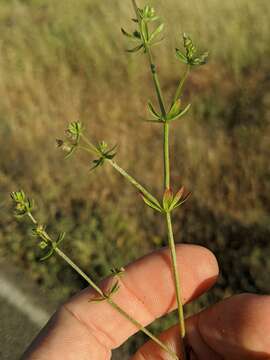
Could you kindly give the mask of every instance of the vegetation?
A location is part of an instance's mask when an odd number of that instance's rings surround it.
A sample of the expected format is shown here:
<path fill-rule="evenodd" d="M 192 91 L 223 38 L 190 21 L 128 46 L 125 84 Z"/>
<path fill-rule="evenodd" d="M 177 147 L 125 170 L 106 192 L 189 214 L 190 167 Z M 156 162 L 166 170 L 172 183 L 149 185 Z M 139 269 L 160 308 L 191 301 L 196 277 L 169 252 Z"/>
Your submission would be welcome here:
<path fill-rule="evenodd" d="M 0 162 L 1 211 L 0 228 L 0 256 L 11 258 L 14 263 L 28 269 L 33 278 L 59 300 L 84 285 L 65 265 L 52 257 L 47 264 L 40 264 L 31 243 L 24 240 L 31 234 L 27 226 L 16 225 L 10 216 L 7 194 L 19 186 L 38 199 L 42 222 L 50 224 L 50 230 L 57 232 L 68 231 L 73 243 L 66 241 L 63 246 L 87 273 L 94 273 L 97 279 L 106 274 L 112 266 L 121 266 L 153 248 L 153 242 L 158 246 L 166 244 L 166 232 L 161 222 L 136 199 L 137 193 L 106 165 L 89 176 L 88 158 L 82 154 L 75 162 L 62 163 L 61 155 L 56 155 L 54 141 L 65 126 L 67 121 L 81 119 L 95 140 L 103 139 L 119 145 L 118 162 L 138 179 L 144 174 L 144 182 L 151 185 L 151 192 L 158 193 L 163 181 L 161 155 L 162 141 L 156 124 L 145 126 L 144 132 L 139 132 L 140 117 L 146 117 L 145 92 L 152 94 L 150 80 L 147 72 L 135 71 L 138 64 L 144 65 L 143 56 L 133 61 L 123 52 L 124 42 L 119 40 L 120 19 L 127 19 L 131 9 L 129 2 L 113 1 L 110 10 L 105 2 L 65 0 L 65 13 L 62 2 L 30 0 L 26 1 L 3 1 L 0 6 L 1 27 L 0 78 L 0 124 L 2 155 Z M 221 2 L 214 0 L 173 1 L 151 1 L 163 15 L 169 31 L 176 35 L 159 48 L 159 60 L 165 95 L 172 96 L 171 89 L 176 86 L 178 79 L 179 63 L 166 55 L 178 45 L 182 30 L 191 33 L 194 39 L 200 39 L 201 48 L 211 48 L 211 64 L 192 73 L 187 88 L 186 101 L 193 92 L 192 108 L 180 127 L 174 126 L 174 160 L 177 166 L 171 177 L 174 183 L 183 183 L 194 192 L 185 210 L 175 215 L 177 241 L 203 244 L 216 252 L 222 271 L 218 287 L 204 299 L 194 305 L 191 311 L 217 299 L 239 291 L 270 292 L 267 279 L 270 263 L 266 256 L 269 245 L 269 157 L 270 97 L 268 72 L 270 47 L 268 24 L 270 9 L 267 0 L 252 2 L 245 0 Z M 67 284 L 59 294 L 59 282 Z"/>

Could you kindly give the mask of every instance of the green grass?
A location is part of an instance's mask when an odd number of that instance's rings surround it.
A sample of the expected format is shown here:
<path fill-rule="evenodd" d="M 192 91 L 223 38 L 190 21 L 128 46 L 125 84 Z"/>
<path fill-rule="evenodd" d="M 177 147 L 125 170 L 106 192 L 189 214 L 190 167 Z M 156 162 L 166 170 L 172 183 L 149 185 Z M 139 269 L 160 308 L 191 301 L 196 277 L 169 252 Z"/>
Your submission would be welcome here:
<path fill-rule="evenodd" d="M 104 276 L 112 266 L 120 266 L 165 243 L 164 225 L 140 200 L 136 192 L 108 167 L 89 173 L 90 159 L 84 156 L 65 162 L 54 146 L 55 138 L 61 136 L 68 121 L 82 120 L 93 139 L 119 144 L 117 161 L 133 175 L 144 182 L 156 195 L 161 196 L 162 174 L 160 128 L 146 124 L 143 132 L 138 132 L 139 118 L 146 115 L 145 93 L 152 97 L 152 88 L 143 57 L 133 58 L 124 52 L 125 42 L 120 33 L 120 26 L 129 27 L 127 21 L 132 10 L 129 1 L 56 1 L 1 1 L 0 10 L 1 49 L 0 54 L 0 123 L 1 145 L 0 174 L 0 256 L 4 256 L 28 271 L 35 280 L 60 299 L 84 285 L 57 259 L 52 258 L 48 264 L 40 264 L 27 226 L 15 223 L 9 211 L 8 192 L 23 187 L 31 197 L 38 198 L 40 217 L 54 229 L 69 232 L 64 247 L 87 272 L 93 273 L 96 278 Z M 189 32 L 202 49 L 210 49 L 210 64 L 193 73 L 189 81 L 185 101 L 193 93 L 192 113 L 174 128 L 173 139 L 175 171 L 172 175 L 175 188 L 184 183 L 193 193 L 192 199 L 175 216 L 177 240 L 203 244 L 214 250 L 218 257 L 222 270 L 218 288 L 189 311 L 234 292 L 245 291 L 270 292 L 268 275 L 270 264 L 265 255 L 269 249 L 270 173 L 269 169 L 270 107 L 269 74 L 270 37 L 268 22 L 270 11 L 268 0 L 249 1 L 243 0 L 221 2 L 217 0 L 200 0 L 166 1 L 153 1 L 166 23 L 166 42 L 156 49 L 164 91 L 168 96 L 176 86 L 177 79 L 171 75 L 183 70 L 174 57 L 173 48 L 180 45 L 182 30 Z M 165 57 L 169 46 L 172 57 Z M 63 278 L 66 286 L 59 291 Z"/>

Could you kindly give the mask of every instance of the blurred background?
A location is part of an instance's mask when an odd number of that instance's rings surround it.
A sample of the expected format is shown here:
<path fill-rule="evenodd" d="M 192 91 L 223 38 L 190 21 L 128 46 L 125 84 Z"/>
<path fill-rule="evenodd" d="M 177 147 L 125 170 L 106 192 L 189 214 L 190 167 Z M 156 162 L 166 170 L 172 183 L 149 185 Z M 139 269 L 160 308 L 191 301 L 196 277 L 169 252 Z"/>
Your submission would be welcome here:
<path fill-rule="evenodd" d="M 136 191 L 107 165 L 90 173 L 91 159 L 87 156 L 78 154 L 69 160 L 64 160 L 63 155 L 55 146 L 55 139 L 63 136 L 67 123 L 78 119 L 83 122 L 91 139 L 95 142 L 103 140 L 112 145 L 118 144 L 117 162 L 155 194 L 161 198 L 163 177 L 162 160 L 162 128 L 154 124 L 146 124 L 140 119 L 147 116 L 146 105 L 148 99 L 156 101 L 145 57 L 124 52 L 128 44 L 120 32 L 120 26 L 132 31 L 134 24 L 129 21 L 133 15 L 130 1 L 107 0 L 0 0 L 0 131 L 1 137 L 0 180 L 0 258 L 6 263 L 1 268 L 2 277 L 16 269 L 17 274 L 24 274 L 34 290 L 29 291 L 29 298 L 36 302 L 38 294 L 55 308 L 65 299 L 86 285 L 64 262 L 54 256 L 46 263 L 38 261 L 40 254 L 31 233 L 31 225 L 14 221 L 10 208 L 9 192 L 22 188 L 37 202 L 36 216 L 47 226 L 50 233 L 64 231 L 68 234 L 62 248 L 89 274 L 97 280 L 107 275 L 113 266 L 122 266 L 148 252 L 166 244 L 166 230 L 162 219 L 143 204 Z M 270 33 L 269 29 L 270 7 L 268 0 L 228 0 L 224 3 L 217 0 L 151 0 L 166 25 L 164 42 L 154 50 L 166 99 L 171 99 L 184 68 L 175 58 L 174 47 L 181 47 L 183 30 L 190 34 L 200 50 L 210 50 L 210 60 L 208 64 L 193 71 L 187 83 L 184 101 L 192 103 L 192 109 L 186 117 L 172 126 L 171 136 L 172 178 L 175 191 L 183 183 L 193 194 L 187 204 L 174 213 L 176 241 L 205 245 L 217 255 L 221 270 L 217 286 L 195 303 L 187 307 L 186 313 L 190 314 L 225 297 L 241 292 L 269 293 L 270 251 L 270 169 L 269 165 L 270 151 Z M 11 330 L 11 346 L 2 355 L 2 359 L 15 359 L 29 341 L 30 335 L 15 348 L 21 335 L 15 333 L 16 321 Z M 113 357 L 127 358 L 144 339 L 136 336 Z M 174 322 L 172 315 L 168 320 L 154 324 L 154 331 L 158 331 Z M 11 276 L 15 288 L 20 286 L 21 278 Z M 34 334 L 38 328 L 29 326 L 29 333 Z M 7 332 L 2 321 L 2 332 Z"/>

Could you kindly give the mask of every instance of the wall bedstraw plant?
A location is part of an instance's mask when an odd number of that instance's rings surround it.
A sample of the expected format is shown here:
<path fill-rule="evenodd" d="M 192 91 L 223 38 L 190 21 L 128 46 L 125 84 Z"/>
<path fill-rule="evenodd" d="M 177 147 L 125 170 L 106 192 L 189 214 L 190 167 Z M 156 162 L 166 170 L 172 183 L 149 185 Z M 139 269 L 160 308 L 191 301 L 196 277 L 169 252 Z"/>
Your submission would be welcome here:
<path fill-rule="evenodd" d="M 181 283 L 179 278 L 171 213 L 186 202 L 190 194 L 182 185 L 175 193 L 172 189 L 171 179 L 169 135 L 171 123 L 182 118 L 190 109 L 191 104 L 182 105 L 182 96 L 185 83 L 189 73 L 193 67 L 205 64 L 208 56 L 207 52 L 199 54 L 192 40 L 187 34 L 183 34 L 183 50 L 176 48 L 176 58 L 185 65 L 184 75 L 180 77 L 179 82 L 169 106 L 165 102 L 158 74 L 158 69 L 153 56 L 152 48 L 160 43 L 163 39 L 162 35 L 164 27 L 152 6 L 146 5 L 142 8 L 137 7 L 136 0 L 132 0 L 135 16 L 132 20 L 136 28 L 131 32 L 121 29 L 124 36 L 135 44 L 127 50 L 130 54 L 140 52 L 146 56 L 153 82 L 158 104 L 158 111 L 149 100 L 147 105 L 151 118 L 145 121 L 161 125 L 163 129 L 163 147 L 164 181 L 163 195 L 161 201 L 117 164 L 114 159 L 116 155 L 116 146 L 110 147 L 103 141 L 93 145 L 86 135 L 82 122 L 72 121 L 68 126 L 65 139 L 57 140 L 57 144 L 66 154 L 67 159 L 80 150 L 86 151 L 93 156 L 91 171 L 106 164 L 110 165 L 127 180 L 138 189 L 145 204 L 164 217 L 166 223 L 176 297 L 179 321 L 179 338 L 181 351 L 179 358 L 185 360 L 189 357 L 184 346 L 185 334 L 185 327 L 183 307 L 181 296 Z M 114 281 L 110 289 L 105 292 L 70 259 L 59 247 L 66 234 L 61 232 L 54 240 L 47 232 L 45 227 L 37 221 L 33 214 L 34 203 L 26 197 L 23 191 L 12 192 L 11 196 L 15 204 L 15 216 L 27 216 L 34 224 L 33 235 L 40 240 L 39 247 L 46 252 L 41 260 L 46 260 L 55 253 L 63 259 L 94 288 L 97 293 L 96 301 L 106 301 L 160 346 L 174 358 L 178 359 L 177 355 L 143 326 L 117 305 L 113 299 L 113 294 L 118 291 L 120 285 L 117 279 L 122 273 L 124 269 L 113 269 Z"/>

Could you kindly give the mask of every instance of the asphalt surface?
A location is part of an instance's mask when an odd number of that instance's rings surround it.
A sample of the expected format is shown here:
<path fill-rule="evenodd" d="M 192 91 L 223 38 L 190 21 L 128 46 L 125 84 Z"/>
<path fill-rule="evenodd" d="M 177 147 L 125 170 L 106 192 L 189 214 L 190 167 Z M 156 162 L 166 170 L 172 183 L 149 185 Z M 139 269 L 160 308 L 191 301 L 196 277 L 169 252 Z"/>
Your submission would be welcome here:
<path fill-rule="evenodd" d="M 0 360 L 16 360 L 20 358 L 25 349 L 31 341 L 37 334 L 41 328 L 45 325 L 50 316 L 54 311 L 54 305 L 44 302 L 45 297 L 40 290 L 31 284 L 24 274 L 9 265 L 1 263 L 0 266 Z"/>
<path fill-rule="evenodd" d="M 12 360 L 19 359 L 21 355 L 26 347 L 31 341 L 34 336 L 38 333 L 39 329 L 36 325 L 31 322 L 27 316 L 22 313 L 16 308 L 8 303 L 5 299 L 0 297 L 0 317 L 1 321 L 0 330 L 0 360 Z"/>
<path fill-rule="evenodd" d="M 40 289 L 27 278 L 23 272 L 8 264 L 0 262 L 0 360 L 19 360 L 27 347 L 45 324 L 56 309 L 58 305 L 48 299 L 48 294 L 42 293 Z M 112 360 L 125 360 L 129 359 L 128 350 L 128 343 L 125 346 L 113 352 Z"/>

